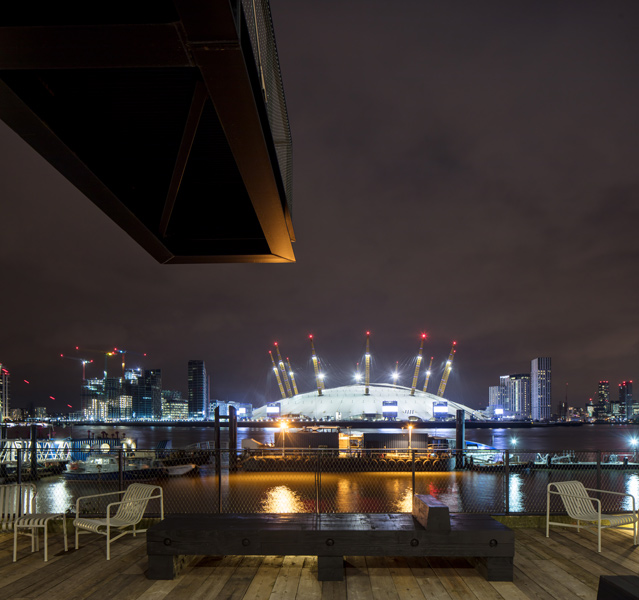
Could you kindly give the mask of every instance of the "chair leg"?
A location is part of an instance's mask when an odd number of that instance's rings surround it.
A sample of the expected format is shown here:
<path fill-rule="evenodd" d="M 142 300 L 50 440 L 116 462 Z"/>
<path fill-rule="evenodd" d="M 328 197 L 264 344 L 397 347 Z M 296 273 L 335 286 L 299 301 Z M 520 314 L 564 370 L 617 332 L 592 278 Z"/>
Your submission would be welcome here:
<path fill-rule="evenodd" d="M 599 521 L 598 524 L 598 551 L 600 554 L 601 550 L 601 521 Z"/>
<path fill-rule="evenodd" d="M 48 518 L 44 523 L 44 562 L 48 562 Z M 36 530 L 34 528 L 34 534 Z"/>
<path fill-rule="evenodd" d="M 63 517 L 63 525 L 64 545 L 64 549 L 66 553 L 68 550 L 67 534 L 67 530 L 66 517 Z"/>
<path fill-rule="evenodd" d="M 75 550 L 78 550 L 79 548 L 79 528 L 76 524 L 75 526 Z"/>
<path fill-rule="evenodd" d="M 18 529 L 14 524 L 14 536 L 13 557 L 13 562 L 16 562 L 17 558 L 17 539 Z"/>
<path fill-rule="evenodd" d="M 111 527 L 107 526 L 106 534 L 107 542 L 107 560 L 110 560 L 110 528 Z"/>

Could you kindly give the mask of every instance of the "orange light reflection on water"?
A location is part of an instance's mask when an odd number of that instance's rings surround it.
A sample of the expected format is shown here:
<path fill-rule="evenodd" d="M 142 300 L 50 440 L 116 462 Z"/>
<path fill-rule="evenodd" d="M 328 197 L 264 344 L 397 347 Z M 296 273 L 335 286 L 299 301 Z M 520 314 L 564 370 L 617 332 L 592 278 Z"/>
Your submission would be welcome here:
<path fill-rule="evenodd" d="M 297 513 L 304 512 L 304 505 L 297 493 L 285 485 L 281 485 L 276 487 L 270 488 L 265 492 L 265 496 L 262 500 L 261 507 L 262 512 L 271 513 Z"/>

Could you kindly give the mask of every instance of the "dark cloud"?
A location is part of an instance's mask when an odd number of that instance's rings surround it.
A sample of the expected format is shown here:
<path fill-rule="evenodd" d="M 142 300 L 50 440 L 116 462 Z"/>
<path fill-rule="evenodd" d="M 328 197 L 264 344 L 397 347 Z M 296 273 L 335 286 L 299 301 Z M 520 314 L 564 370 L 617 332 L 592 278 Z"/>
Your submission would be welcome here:
<path fill-rule="evenodd" d="M 423 2 L 272 0 L 273 16 L 294 142 L 294 212 L 296 265 L 160 266 L 10 131 L 0 125 L 0 166 L 2 283 L 0 360 L 13 370 L 15 404 L 43 404 L 50 395 L 76 402 L 81 368 L 58 357 L 78 345 L 88 348 L 121 347 L 148 354 L 142 366 L 163 369 L 166 387 L 186 389 L 186 360 L 200 357 L 208 363 L 215 397 L 261 402 L 278 396 L 267 353 L 276 339 L 299 370 L 300 389 L 313 388 L 308 333 L 314 333 L 332 383 L 345 383 L 364 351 L 364 331 L 371 329 L 377 379 L 383 380 L 397 361 L 406 366 L 417 351 L 421 330 L 431 334 L 425 353 L 441 366 L 455 338 L 459 346 L 449 396 L 477 407 L 487 404 L 487 389 L 501 374 L 527 371 L 534 356 L 552 355 L 558 401 L 568 380 L 571 400 L 580 404 L 595 393 L 597 379 L 621 380 L 635 377 L 639 320 L 636 312 L 639 203 L 638 132 L 639 8 L 634 2 Z M 96 375 L 104 366 L 95 354 Z M 407 384 L 413 369 L 405 366 Z"/>

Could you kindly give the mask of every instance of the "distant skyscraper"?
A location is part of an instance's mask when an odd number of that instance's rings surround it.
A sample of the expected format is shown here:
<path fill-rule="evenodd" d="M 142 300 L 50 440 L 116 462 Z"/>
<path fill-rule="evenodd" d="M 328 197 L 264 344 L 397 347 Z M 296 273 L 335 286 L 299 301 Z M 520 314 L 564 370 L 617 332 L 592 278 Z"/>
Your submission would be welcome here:
<path fill-rule="evenodd" d="M 531 360 L 531 374 L 530 378 L 531 386 L 531 415 L 533 420 L 549 420 L 551 415 L 551 402 L 552 398 L 551 381 L 551 357 L 540 357 Z"/>
<path fill-rule="evenodd" d="M 632 381 L 625 381 L 619 384 L 619 402 L 620 416 L 624 417 L 629 419 L 633 417 L 633 402 Z"/>
<path fill-rule="evenodd" d="M 194 419 L 206 419 L 208 416 L 208 403 L 209 399 L 207 371 L 203 360 L 190 360 L 188 363 L 188 404 L 189 418 Z"/>
<path fill-rule="evenodd" d="M 137 419 L 160 419 L 162 415 L 162 378 L 161 369 L 155 369 L 151 370 L 146 370 L 141 374 L 132 373 L 127 379 L 127 386 L 130 391 L 126 394 L 131 396 L 131 406 L 132 416 Z"/>
<path fill-rule="evenodd" d="M 499 406 L 500 398 L 500 386 L 489 386 L 489 402 L 488 407 L 494 407 Z"/>
<path fill-rule="evenodd" d="M 604 403 L 609 404 L 610 400 L 610 396 L 609 381 L 601 380 L 598 385 L 597 399 L 599 403 Z"/>
<path fill-rule="evenodd" d="M 499 393 L 499 406 L 506 410 L 510 410 L 508 394 L 508 387 L 509 375 L 500 376 Z"/>
<path fill-rule="evenodd" d="M 508 408 L 513 414 L 523 418 L 531 419 L 531 376 L 528 374 L 516 374 L 508 376 L 507 384 L 508 404 Z"/>

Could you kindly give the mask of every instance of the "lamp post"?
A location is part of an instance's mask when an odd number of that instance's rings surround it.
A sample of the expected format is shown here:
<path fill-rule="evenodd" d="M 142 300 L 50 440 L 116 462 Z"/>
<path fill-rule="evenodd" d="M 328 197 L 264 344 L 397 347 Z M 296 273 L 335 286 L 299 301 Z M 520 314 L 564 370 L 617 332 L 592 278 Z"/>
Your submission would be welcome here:
<path fill-rule="evenodd" d="M 285 454 L 285 435 L 288 428 L 288 424 L 285 420 L 280 423 L 280 426 L 282 434 L 282 455 L 284 458 Z"/>
<path fill-rule="evenodd" d="M 409 442 L 408 445 L 409 451 L 412 447 L 412 430 L 413 426 L 412 425 L 408 425 Z"/>

